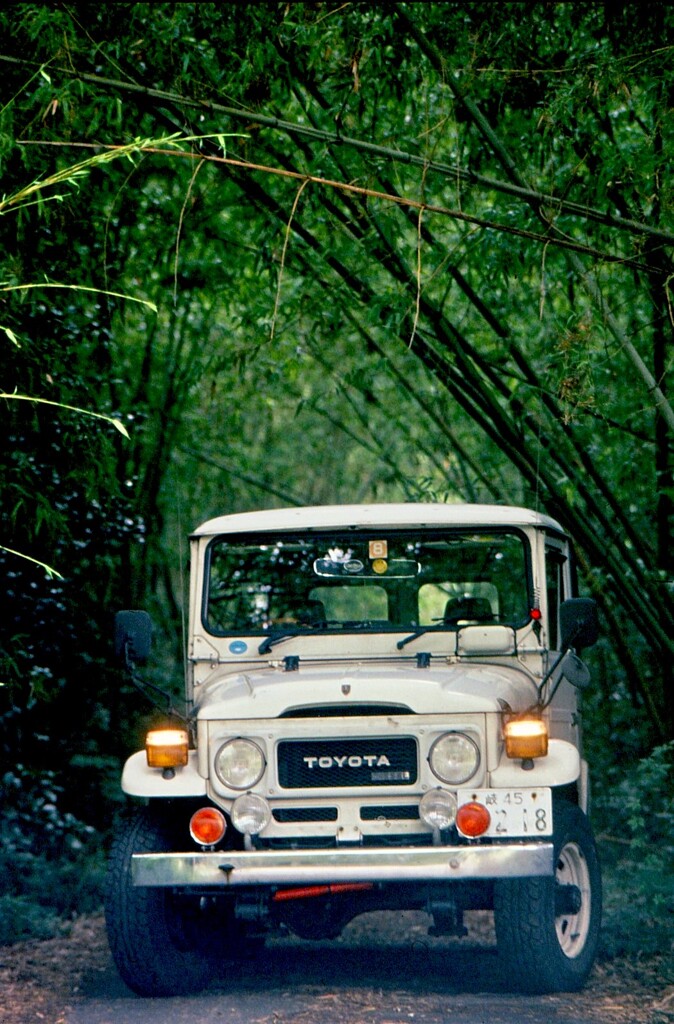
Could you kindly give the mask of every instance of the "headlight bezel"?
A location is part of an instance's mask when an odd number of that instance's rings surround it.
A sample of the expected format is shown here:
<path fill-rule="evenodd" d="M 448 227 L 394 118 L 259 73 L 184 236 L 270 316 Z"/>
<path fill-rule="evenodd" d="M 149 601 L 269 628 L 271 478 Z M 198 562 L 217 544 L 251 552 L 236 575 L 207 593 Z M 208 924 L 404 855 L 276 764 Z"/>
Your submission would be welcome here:
<path fill-rule="evenodd" d="M 428 762 L 431 771 L 436 778 L 446 785 L 453 786 L 463 786 L 477 775 L 481 762 L 481 754 L 479 742 L 466 732 L 457 729 L 447 731 L 436 738 L 429 751 Z M 455 744 L 460 741 L 463 743 L 466 754 L 471 755 L 465 769 L 452 771 L 447 766 L 447 758 L 442 762 L 442 745 Z"/>
<path fill-rule="evenodd" d="M 248 791 L 260 782 L 267 768 L 267 760 L 265 752 L 257 741 L 245 737 L 231 737 L 223 742 L 218 748 L 213 759 L 214 770 L 221 784 L 231 791 L 238 792 Z M 248 773 L 237 776 L 223 768 L 222 758 L 225 753 L 248 749 L 252 758 L 251 769 Z"/>

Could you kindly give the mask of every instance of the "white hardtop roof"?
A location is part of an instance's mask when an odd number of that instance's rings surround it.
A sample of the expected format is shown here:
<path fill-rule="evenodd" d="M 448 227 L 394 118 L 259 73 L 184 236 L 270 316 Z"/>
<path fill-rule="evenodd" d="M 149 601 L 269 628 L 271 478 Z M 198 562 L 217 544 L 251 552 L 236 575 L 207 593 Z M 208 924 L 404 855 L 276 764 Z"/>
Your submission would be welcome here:
<path fill-rule="evenodd" d="M 561 526 L 554 519 L 525 508 L 507 506 L 468 504 L 399 503 L 387 504 L 331 505 L 271 509 L 220 516 L 204 523 L 194 531 L 193 537 L 210 536 L 221 534 L 334 528 L 371 527 L 391 528 L 395 527 L 490 526 L 513 526 L 546 528 L 563 533 Z"/>

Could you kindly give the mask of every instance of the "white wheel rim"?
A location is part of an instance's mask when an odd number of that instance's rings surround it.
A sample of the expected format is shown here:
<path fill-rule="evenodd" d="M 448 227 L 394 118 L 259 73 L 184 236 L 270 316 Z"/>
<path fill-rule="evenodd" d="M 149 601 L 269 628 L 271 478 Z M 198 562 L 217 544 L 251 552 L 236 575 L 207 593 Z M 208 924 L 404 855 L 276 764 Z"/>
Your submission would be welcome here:
<path fill-rule="evenodd" d="M 556 884 L 576 886 L 580 890 L 581 898 L 581 905 L 578 913 L 564 913 L 556 917 L 555 926 L 558 940 L 561 950 L 568 958 L 572 959 L 580 955 L 585 947 L 590 928 L 591 918 L 591 893 L 590 874 L 586 860 L 579 845 L 571 841 L 562 848 L 557 858 L 556 875 Z"/>

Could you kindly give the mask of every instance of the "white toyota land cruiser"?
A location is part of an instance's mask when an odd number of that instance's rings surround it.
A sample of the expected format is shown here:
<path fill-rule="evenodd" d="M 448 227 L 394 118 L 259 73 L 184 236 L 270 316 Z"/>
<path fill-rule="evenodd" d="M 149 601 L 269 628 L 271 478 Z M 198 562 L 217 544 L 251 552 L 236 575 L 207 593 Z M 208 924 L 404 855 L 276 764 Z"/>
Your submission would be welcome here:
<path fill-rule="evenodd" d="M 421 909 L 433 916 L 433 934 L 462 935 L 462 913 L 476 908 L 493 910 L 499 952 L 508 978 L 522 991 L 574 990 L 583 985 L 593 962 L 600 924 L 601 884 L 595 845 L 587 817 L 588 775 L 581 749 L 578 691 L 589 679 L 577 652 L 597 639 L 595 603 L 577 597 L 569 542 L 557 522 L 527 509 L 474 505 L 402 504 L 282 509 L 224 516 L 203 524 L 192 536 L 185 725 L 148 732 L 145 749 L 130 757 L 123 770 L 122 789 L 137 801 L 117 833 L 110 856 L 106 904 L 109 940 L 120 975 L 135 992 L 151 996 L 176 994 L 203 987 L 214 972 L 260 944 L 265 932 L 284 926 L 303 938 L 335 937 L 352 917 L 373 910 Z M 146 612 L 119 612 L 115 643 L 130 669 L 149 655 L 150 623 Z"/>

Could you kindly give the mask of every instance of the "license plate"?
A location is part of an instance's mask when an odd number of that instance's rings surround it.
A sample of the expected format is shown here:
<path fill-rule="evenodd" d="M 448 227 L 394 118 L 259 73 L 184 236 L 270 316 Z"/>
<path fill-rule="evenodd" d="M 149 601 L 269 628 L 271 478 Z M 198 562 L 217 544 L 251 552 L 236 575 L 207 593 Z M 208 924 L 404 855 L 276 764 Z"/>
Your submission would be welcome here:
<path fill-rule="evenodd" d="M 472 802 L 483 804 L 489 811 L 490 817 L 489 829 L 483 834 L 496 838 L 537 838 L 552 835 L 552 801 L 551 790 L 545 787 L 532 789 L 494 790 L 458 790 L 458 806 Z"/>

